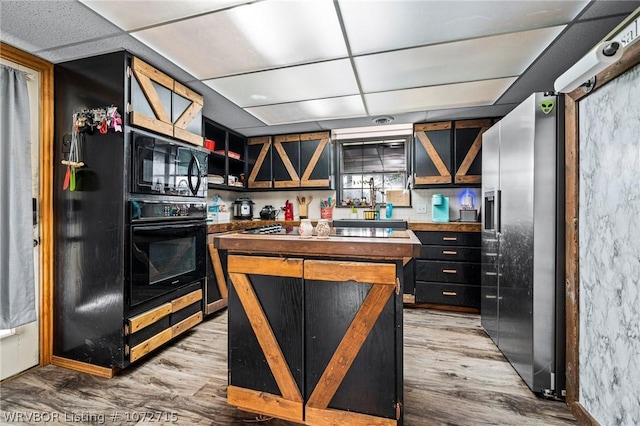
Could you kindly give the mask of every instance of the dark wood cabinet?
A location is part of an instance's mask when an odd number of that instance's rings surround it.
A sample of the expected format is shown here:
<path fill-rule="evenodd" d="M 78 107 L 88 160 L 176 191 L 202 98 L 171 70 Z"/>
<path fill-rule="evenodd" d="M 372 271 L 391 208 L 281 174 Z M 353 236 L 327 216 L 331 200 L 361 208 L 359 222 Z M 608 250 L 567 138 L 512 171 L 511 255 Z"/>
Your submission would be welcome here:
<path fill-rule="evenodd" d="M 185 93 L 184 99 L 191 95 L 173 80 L 124 51 L 111 53 L 55 64 L 55 94 L 54 170 L 53 209 L 55 252 L 53 310 L 53 363 L 92 374 L 110 377 L 203 320 L 203 280 L 201 276 L 185 284 L 140 302 L 132 303 L 132 233 L 130 192 L 132 169 L 133 134 L 163 134 L 167 140 L 184 139 L 178 129 L 197 132 L 184 117 L 198 114 L 188 101 L 176 100 L 176 94 Z M 101 109 L 114 105 L 122 115 L 122 130 L 81 134 L 80 142 L 82 160 L 85 166 L 77 170 L 75 191 L 65 191 L 62 187 L 66 168 L 60 162 L 68 157 L 71 137 L 70 132 L 73 115 L 84 109 Z"/>
<path fill-rule="evenodd" d="M 414 185 L 417 187 L 426 185 L 443 184 L 448 184 L 452 183 L 451 167 L 452 135 L 452 122 L 442 122 L 440 123 L 434 123 L 416 124 L 414 127 L 415 138 L 414 147 Z"/>
<path fill-rule="evenodd" d="M 481 153 L 482 143 L 482 134 L 492 126 L 495 121 L 491 119 L 485 119 L 483 120 L 468 120 L 455 122 L 454 139 L 454 183 L 466 185 L 472 184 L 477 185 L 481 184 L 482 165 L 482 157 Z"/>
<path fill-rule="evenodd" d="M 248 168 L 247 187 L 251 189 L 256 189 L 273 188 L 272 180 L 271 151 L 272 139 L 268 136 L 263 137 L 248 138 L 247 154 Z"/>
<path fill-rule="evenodd" d="M 414 125 L 414 187 L 476 185 L 481 185 L 481 157 L 482 135 L 495 121 L 491 119 L 481 119 L 418 124 Z"/>
<path fill-rule="evenodd" d="M 128 75 L 131 79 L 130 103 L 128 110 L 130 114 L 130 121 L 132 125 L 151 130 L 199 146 L 203 146 L 202 127 L 203 96 L 199 94 L 160 71 L 136 57 L 132 57 Z"/>
<path fill-rule="evenodd" d="M 249 170 L 248 188 L 275 188 L 280 189 L 305 187 L 306 188 L 332 188 L 331 169 L 331 148 L 329 131 L 315 133 L 283 135 L 269 137 L 249 138 Z"/>
<path fill-rule="evenodd" d="M 246 161 L 247 155 L 247 140 L 242 136 L 204 117 L 204 136 L 206 140 L 210 140 L 214 142 L 214 149 L 210 153 L 208 159 L 208 169 L 209 179 L 208 183 L 210 188 L 235 189 L 243 189 L 245 184 L 242 178 L 245 174 L 247 169 Z"/>
<path fill-rule="evenodd" d="M 480 285 L 481 271 L 480 264 L 481 236 L 479 232 L 416 231 L 415 233 L 422 243 L 420 258 L 415 259 L 415 302 L 436 305 L 455 306 L 476 309 L 480 308 Z"/>

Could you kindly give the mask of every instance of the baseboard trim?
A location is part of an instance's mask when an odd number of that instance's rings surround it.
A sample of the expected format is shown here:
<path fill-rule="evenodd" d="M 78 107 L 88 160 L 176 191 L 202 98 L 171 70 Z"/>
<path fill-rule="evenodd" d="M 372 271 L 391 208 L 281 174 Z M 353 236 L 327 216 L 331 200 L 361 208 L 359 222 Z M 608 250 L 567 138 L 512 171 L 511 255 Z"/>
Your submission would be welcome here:
<path fill-rule="evenodd" d="M 573 402 L 568 405 L 570 410 L 580 425 L 587 426 L 600 426 L 600 424 L 582 405 L 578 402 Z"/>

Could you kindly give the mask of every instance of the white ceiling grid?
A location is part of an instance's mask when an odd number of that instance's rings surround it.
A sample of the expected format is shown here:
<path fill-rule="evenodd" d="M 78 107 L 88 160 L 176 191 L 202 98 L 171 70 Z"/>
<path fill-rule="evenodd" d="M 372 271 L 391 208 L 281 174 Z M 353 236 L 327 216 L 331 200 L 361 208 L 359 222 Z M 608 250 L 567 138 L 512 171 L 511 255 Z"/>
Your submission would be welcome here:
<path fill-rule="evenodd" d="M 587 1 L 552 2 L 546 1 L 337 1 L 326 0 L 302 1 L 267 0 L 247 3 L 236 1 L 154 1 L 123 3 L 121 7 L 102 0 L 82 0 L 91 8 L 180 66 L 228 99 L 268 125 L 385 114 L 394 114 L 431 109 L 491 105 L 542 52 L 583 8 Z"/>

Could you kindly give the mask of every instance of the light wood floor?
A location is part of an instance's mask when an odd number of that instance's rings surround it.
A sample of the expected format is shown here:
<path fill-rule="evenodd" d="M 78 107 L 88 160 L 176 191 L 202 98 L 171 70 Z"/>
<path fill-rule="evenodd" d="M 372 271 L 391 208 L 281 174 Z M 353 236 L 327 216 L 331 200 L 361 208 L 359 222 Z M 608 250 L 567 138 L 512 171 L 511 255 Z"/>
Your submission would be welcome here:
<path fill-rule="evenodd" d="M 261 423 L 267 425 L 293 425 L 286 421 L 260 419 L 254 414 L 241 411 L 226 405 L 225 389 L 227 381 L 226 344 L 227 311 L 206 320 L 185 336 L 110 380 L 102 379 L 50 365 L 32 370 L 16 378 L 3 382 L 0 387 L 0 424 L 42 424 L 44 419 L 55 420 L 60 424 L 133 424 L 227 425 Z M 563 425 L 577 424 L 563 402 L 543 400 L 533 395 L 482 330 L 479 316 L 418 309 L 405 309 L 404 328 L 404 379 L 405 425 Z"/>

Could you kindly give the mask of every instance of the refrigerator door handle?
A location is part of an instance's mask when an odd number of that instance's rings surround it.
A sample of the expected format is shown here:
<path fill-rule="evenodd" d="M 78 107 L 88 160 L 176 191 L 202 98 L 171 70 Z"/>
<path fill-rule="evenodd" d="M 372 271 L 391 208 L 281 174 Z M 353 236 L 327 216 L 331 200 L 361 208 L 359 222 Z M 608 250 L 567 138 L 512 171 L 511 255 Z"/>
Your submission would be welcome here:
<path fill-rule="evenodd" d="M 501 233 L 501 190 L 497 190 L 496 193 L 496 198 L 495 202 L 496 206 L 495 208 L 496 212 L 495 213 L 496 217 L 495 222 L 496 220 L 496 233 L 499 234 Z"/>

